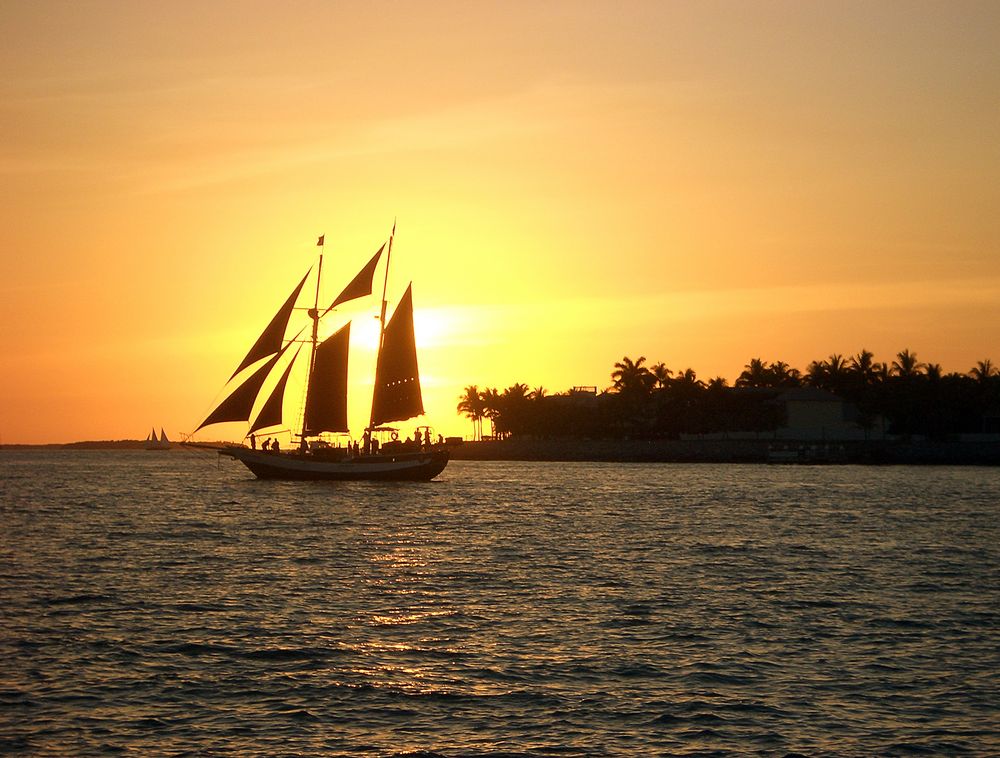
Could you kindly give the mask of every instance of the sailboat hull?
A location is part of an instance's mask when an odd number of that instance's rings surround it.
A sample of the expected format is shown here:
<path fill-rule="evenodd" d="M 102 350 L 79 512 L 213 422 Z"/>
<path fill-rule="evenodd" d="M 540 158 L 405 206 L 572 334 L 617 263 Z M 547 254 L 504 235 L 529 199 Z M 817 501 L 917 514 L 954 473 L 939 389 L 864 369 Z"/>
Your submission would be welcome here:
<path fill-rule="evenodd" d="M 259 479 L 284 480 L 380 481 L 429 481 L 442 472 L 447 465 L 449 458 L 448 450 L 435 450 L 389 455 L 362 456 L 334 460 L 309 454 L 264 452 L 235 446 L 218 449 L 219 453 L 240 461 Z"/>

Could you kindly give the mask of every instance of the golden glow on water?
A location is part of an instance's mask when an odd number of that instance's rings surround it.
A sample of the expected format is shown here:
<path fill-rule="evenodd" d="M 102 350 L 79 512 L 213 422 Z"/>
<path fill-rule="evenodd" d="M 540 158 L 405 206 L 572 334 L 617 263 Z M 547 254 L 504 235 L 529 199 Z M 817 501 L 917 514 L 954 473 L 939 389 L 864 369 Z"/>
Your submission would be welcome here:
<path fill-rule="evenodd" d="M 3 450 L 18 485 L 4 492 L 4 639 L 18 664 L 2 668 L 4 707 L 33 714 L 4 725 L 6 744 L 44 754 L 201 754 L 222 743 L 236 755 L 393 754 L 434 750 L 473 755 L 520 752 L 567 754 L 613 753 L 619 744 L 637 756 L 700 752 L 862 755 L 980 753 L 995 733 L 981 716 L 995 707 L 996 566 L 1000 563 L 1000 471 L 994 467 L 900 467 L 576 464 L 455 461 L 448 477 L 435 485 L 260 483 L 204 457 L 127 451 Z"/>

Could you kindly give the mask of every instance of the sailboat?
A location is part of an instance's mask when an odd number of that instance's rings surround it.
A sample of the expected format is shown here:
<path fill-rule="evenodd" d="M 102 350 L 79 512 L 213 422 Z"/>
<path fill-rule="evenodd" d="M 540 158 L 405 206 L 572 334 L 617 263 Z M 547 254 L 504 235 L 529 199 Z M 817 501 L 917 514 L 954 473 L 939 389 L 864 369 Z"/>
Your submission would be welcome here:
<path fill-rule="evenodd" d="M 171 443 L 161 426 L 160 435 L 158 438 L 154 426 L 145 441 L 145 450 L 169 450 L 171 447 Z"/>
<path fill-rule="evenodd" d="M 246 375 L 195 431 L 215 423 L 252 420 L 247 434 L 252 446 L 229 445 L 218 448 L 219 454 L 241 461 L 257 478 L 291 480 L 396 480 L 429 481 L 442 472 L 449 461 L 449 451 L 442 445 L 431 444 L 429 428 L 422 439 L 400 442 L 396 430 L 385 425 L 424 414 L 413 326 L 412 281 L 387 320 L 388 273 L 396 224 L 389 238 L 328 307 L 321 311 L 319 301 L 323 259 L 324 235 L 317 241 L 320 251 L 313 306 L 307 311 L 312 322 L 310 338 L 300 339 L 303 329 L 290 339 L 285 338 L 288 323 L 311 270 L 300 281 L 229 379 Z M 324 433 L 348 433 L 347 403 L 350 321 L 323 341 L 319 340 L 320 320 L 341 304 L 372 294 L 374 276 L 384 250 L 386 254 L 374 387 L 370 419 L 361 443 L 335 448 L 321 438 Z M 279 450 L 277 443 L 262 450 L 255 449 L 257 432 L 281 426 L 284 393 L 292 367 L 302 352 L 307 354 L 306 398 L 296 449 Z M 269 376 L 278 376 L 262 405 L 258 401 Z"/>

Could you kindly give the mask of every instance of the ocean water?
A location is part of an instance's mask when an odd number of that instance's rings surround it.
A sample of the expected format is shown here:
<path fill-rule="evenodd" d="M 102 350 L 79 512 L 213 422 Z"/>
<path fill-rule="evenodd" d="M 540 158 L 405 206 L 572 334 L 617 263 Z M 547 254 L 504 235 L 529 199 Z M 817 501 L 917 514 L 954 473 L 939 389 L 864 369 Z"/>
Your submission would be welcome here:
<path fill-rule="evenodd" d="M 986 755 L 1000 752 L 1000 470 L 980 468 L 887 468 L 453 462 L 436 483 L 279 483 L 255 481 L 240 465 L 202 452 L 0 451 L 0 753 L 20 755 L 535 755 Z"/>

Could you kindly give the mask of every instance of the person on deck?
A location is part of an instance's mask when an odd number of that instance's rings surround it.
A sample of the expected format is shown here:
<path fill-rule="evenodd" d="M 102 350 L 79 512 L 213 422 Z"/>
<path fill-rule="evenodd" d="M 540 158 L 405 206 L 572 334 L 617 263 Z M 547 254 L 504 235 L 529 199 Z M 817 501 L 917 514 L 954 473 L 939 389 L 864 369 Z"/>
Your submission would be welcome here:
<path fill-rule="evenodd" d="M 277 453 L 280 452 L 279 440 L 275 439 L 272 441 L 271 448 L 271 452 Z"/>
<path fill-rule="evenodd" d="M 256 450 L 256 438 L 255 434 L 251 433 L 249 436 L 252 450 Z"/>

